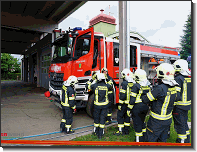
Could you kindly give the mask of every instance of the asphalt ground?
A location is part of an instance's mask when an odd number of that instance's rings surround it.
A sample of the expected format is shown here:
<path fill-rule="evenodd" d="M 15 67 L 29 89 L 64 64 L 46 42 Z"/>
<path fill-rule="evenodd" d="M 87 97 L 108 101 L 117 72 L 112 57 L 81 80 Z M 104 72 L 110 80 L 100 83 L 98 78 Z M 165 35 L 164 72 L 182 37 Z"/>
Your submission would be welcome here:
<path fill-rule="evenodd" d="M 80 109 L 74 114 L 73 119 L 72 128 L 75 129 L 75 133 L 67 135 L 63 133 L 58 133 L 60 130 L 60 122 L 62 118 L 62 110 L 58 107 L 52 102 L 44 96 L 44 92 L 49 90 L 41 87 L 37 87 L 33 84 L 21 81 L 1 81 L 1 133 L 7 133 L 7 136 L 1 136 L 1 140 L 9 139 L 26 140 L 70 140 L 78 136 L 92 133 L 93 127 L 93 118 L 89 117 L 85 110 L 86 109 Z M 3 146 L 40 146 L 38 145 L 27 145 L 5 144 L 0 144 Z M 112 119 L 115 119 L 117 111 L 114 108 L 113 112 Z M 24 137 L 26 138 L 17 139 L 20 137 Z M 40 145 L 43 146 L 48 146 L 46 145 Z"/>

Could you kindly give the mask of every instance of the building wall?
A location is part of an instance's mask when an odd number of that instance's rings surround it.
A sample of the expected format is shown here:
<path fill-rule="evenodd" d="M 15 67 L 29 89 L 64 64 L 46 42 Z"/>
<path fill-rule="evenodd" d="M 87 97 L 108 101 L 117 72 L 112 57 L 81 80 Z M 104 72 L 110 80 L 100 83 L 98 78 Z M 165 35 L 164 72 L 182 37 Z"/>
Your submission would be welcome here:
<path fill-rule="evenodd" d="M 102 32 L 106 38 L 109 34 L 111 34 L 115 32 L 115 29 L 116 25 L 114 25 L 102 22 L 100 22 L 98 23 L 94 25 L 93 25 L 95 33 L 96 32 Z"/>

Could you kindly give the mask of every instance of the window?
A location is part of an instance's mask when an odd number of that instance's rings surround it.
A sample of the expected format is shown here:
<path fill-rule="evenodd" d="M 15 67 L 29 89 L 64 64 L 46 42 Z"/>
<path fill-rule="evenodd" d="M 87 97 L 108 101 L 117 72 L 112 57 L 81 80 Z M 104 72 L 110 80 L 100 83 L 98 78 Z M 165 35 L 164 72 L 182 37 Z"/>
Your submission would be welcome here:
<path fill-rule="evenodd" d="M 98 50 L 98 40 L 94 40 L 94 51 L 93 62 L 92 69 L 96 68 L 97 64 Z"/>
<path fill-rule="evenodd" d="M 137 47 L 135 46 L 130 45 L 130 67 L 136 67 L 137 66 L 136 61 L 136 51 Z"/>
<path fill-rule="evenodd" d="M 114 53 L 114 66 L 119 66 L 119 43 L 115 43 L 114 41 L 113 45 Z"/>
<path fill-rule="evenodd" d="M 49 54 L 42 56 L 41 72 L 43 73 L 48 73 L 49 68 L 50 64 L 51 57 L 50 54 Z"/>
<path fill-rule="evenodd" d="M 91 40 L 90 41 L 91 36 L 89 35 L 83 35 L 83 36 L 78 38 L 76 41 L 74 56 L 75 58 L 76 56 L 76 59 L 80 58 L 80 57 L 85 55 L 89 53 Z"/>

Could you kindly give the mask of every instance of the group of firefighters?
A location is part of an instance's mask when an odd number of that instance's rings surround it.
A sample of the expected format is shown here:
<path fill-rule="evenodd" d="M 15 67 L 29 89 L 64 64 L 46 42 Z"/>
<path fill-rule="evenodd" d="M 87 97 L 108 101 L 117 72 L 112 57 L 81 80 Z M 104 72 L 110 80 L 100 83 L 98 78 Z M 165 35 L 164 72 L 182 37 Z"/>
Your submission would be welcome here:
<path fill-rule="evenodd" d="M 178 135 L 176 142 L 181 143 L 190 143 L 190 135 L 187 122 L 188 118 L 188 110 L 190 110 L 191 102 L 191 73 L 188 68 L 187 60 L 179 59 L 172 64 L 163 63 L 156 67 L 157 75 L 157 84 L 152 87 L 150 82 L 149 82 L 145 71 L 141 69 L 137 69 L 134 73 L 128 69 L 124 69 L 121 73 L 121 77 L 123 80 L 119 93 L 119 99 L 117 116 L 118 130 L 113 135 L 129 135 L 130 125 L 130 118 L 132 118 L 135 132 L 135 142 L 166 142 L 170 135 L 170 126 L 172 122 L 172 116 L 174 121 L 174 127 Z M 100 140 L 104 135 L 104 127 L 112 122 L 112 106 L 114 99 L 114 94 L 113 89 L 115 82 L 108 74 L 108 70 L 104 67 L 99 74 L 95 72 L 92 75 L 92 79 L 86 83 L 86 89 L 91 90 L 94 94 L 94 128 L 93 135 L 97 135 Z M 73 121 L 73 111 L 76 111 L 74 86 L 77 81 L 77 77 L 71 76 L 64 82 L 62 88 L 62 93 L 60 98 L 63 111 L 63 118 L 60 125 L 61 131 L 69 134 L 75 132 L 70 128 Z M 145 119 L 148 114 L 150 115 L 148 122 L 145 124 Z"/>

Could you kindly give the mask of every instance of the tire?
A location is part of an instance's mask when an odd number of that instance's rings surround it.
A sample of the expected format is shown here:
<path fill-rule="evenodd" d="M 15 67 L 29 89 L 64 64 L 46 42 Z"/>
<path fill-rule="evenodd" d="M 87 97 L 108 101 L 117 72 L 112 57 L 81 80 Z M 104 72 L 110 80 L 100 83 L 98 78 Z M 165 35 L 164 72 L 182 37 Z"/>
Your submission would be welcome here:
<path fill-rule="evenodd" d="M 94 95 L 93 94 L 89 96 L 88 102 L 86 107 L 86 111 L 89 116 L 92 117 L 93 117 L 94 107 Z"/>

